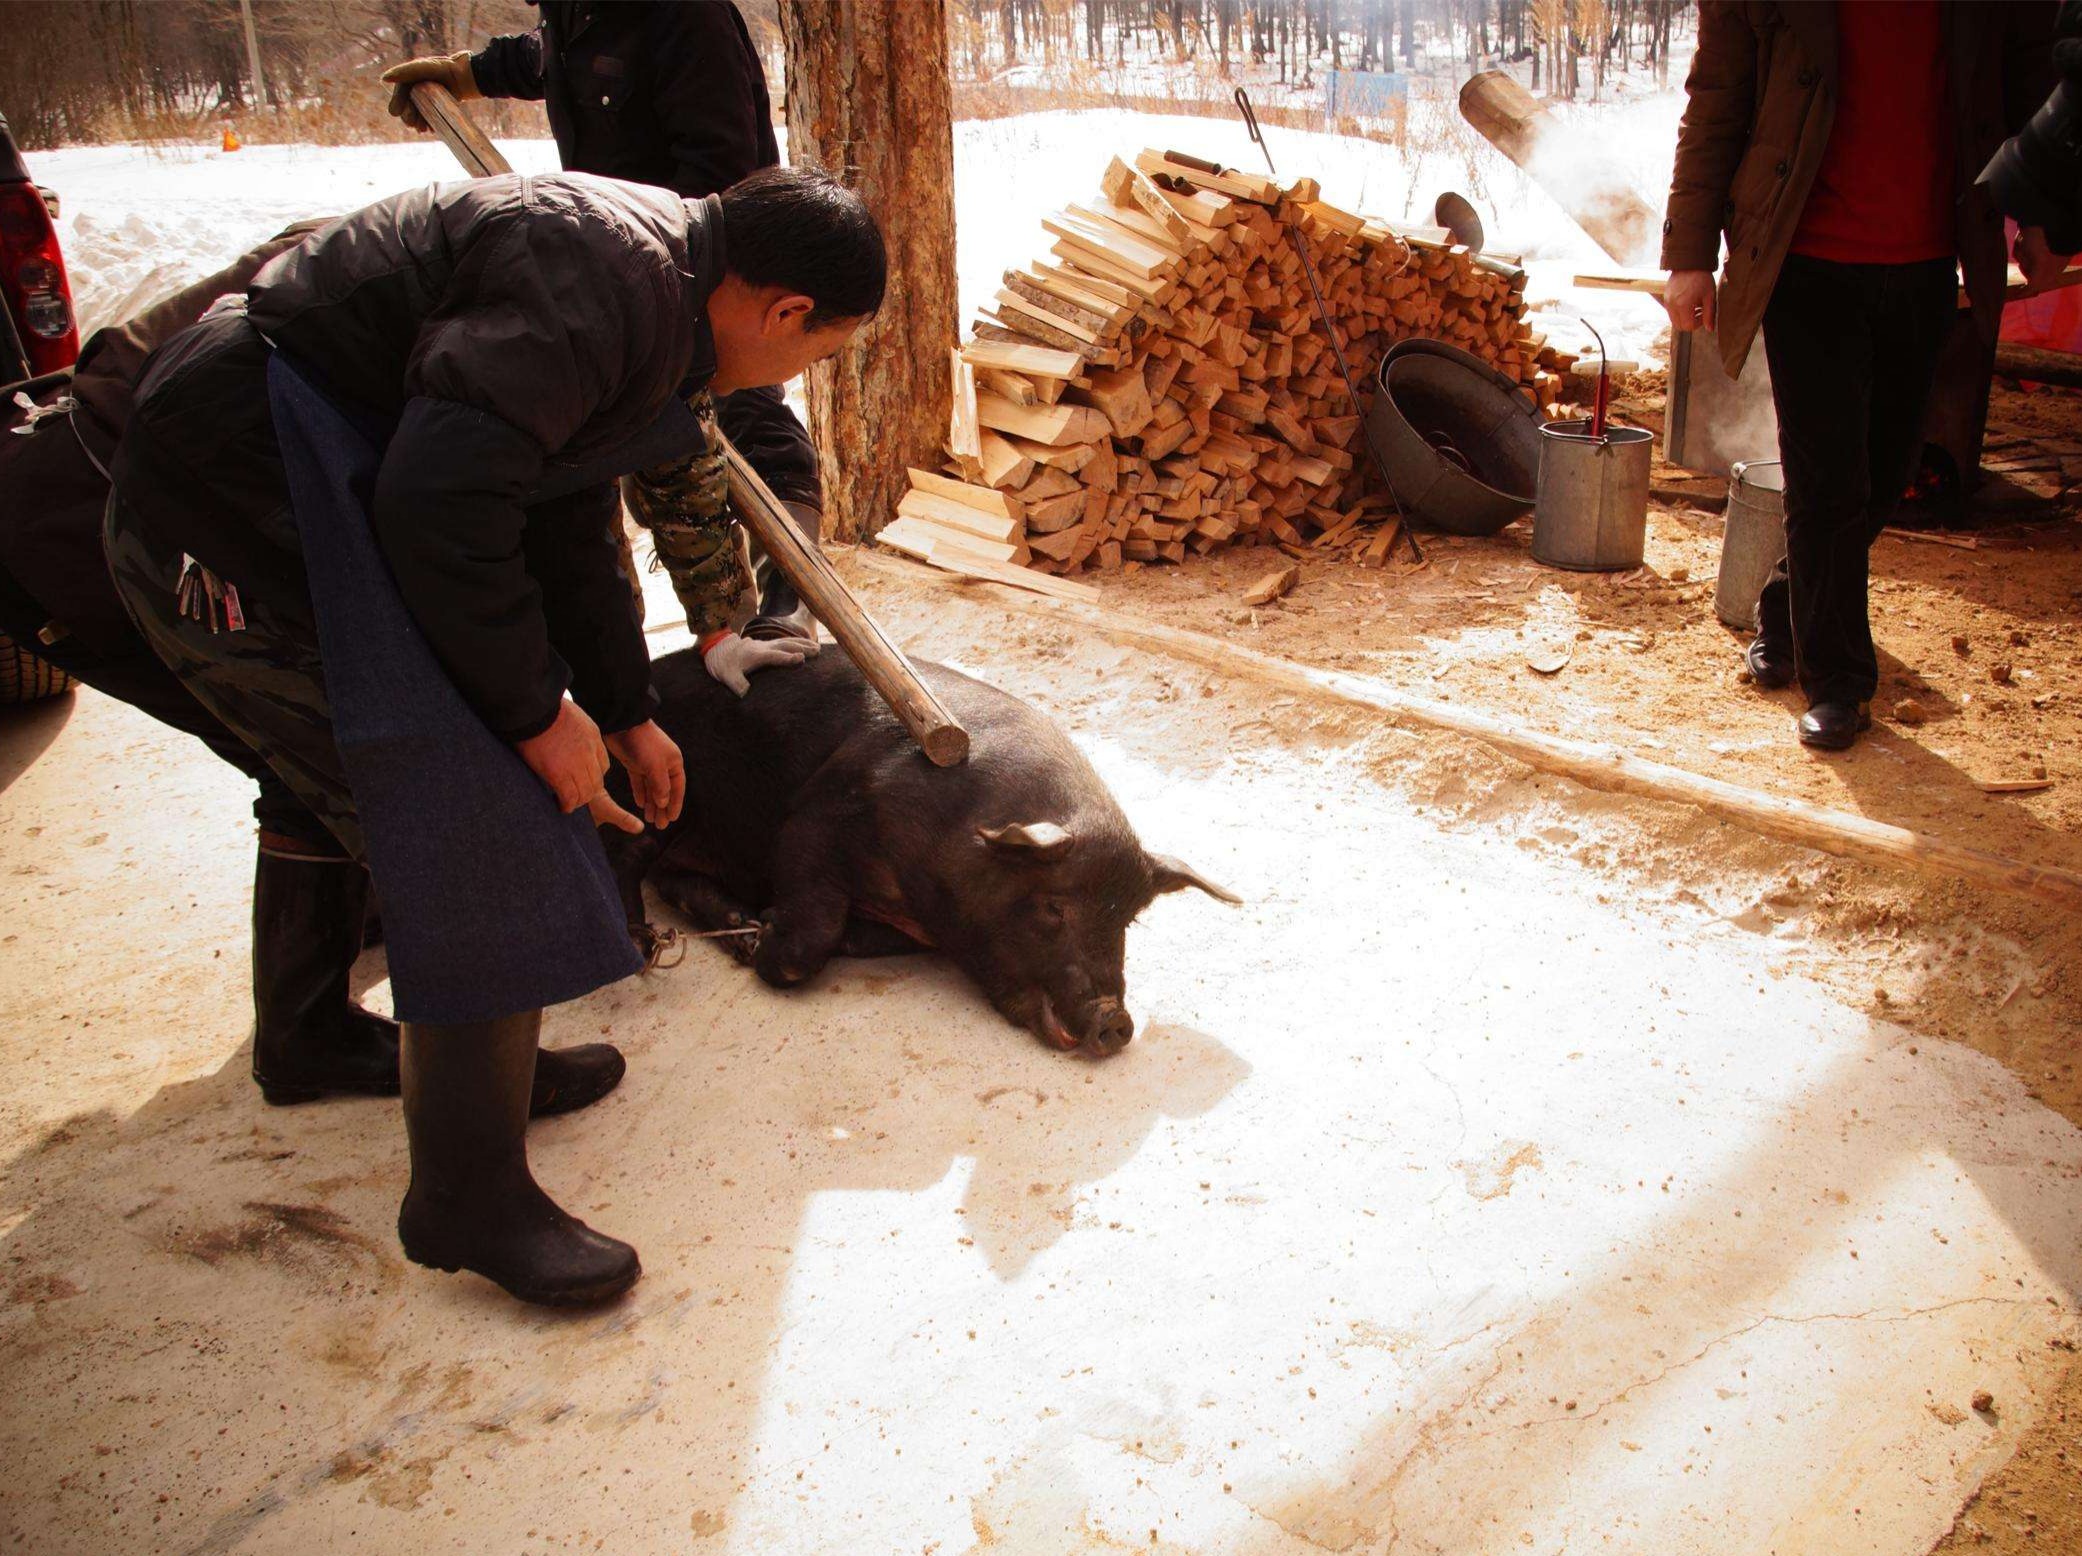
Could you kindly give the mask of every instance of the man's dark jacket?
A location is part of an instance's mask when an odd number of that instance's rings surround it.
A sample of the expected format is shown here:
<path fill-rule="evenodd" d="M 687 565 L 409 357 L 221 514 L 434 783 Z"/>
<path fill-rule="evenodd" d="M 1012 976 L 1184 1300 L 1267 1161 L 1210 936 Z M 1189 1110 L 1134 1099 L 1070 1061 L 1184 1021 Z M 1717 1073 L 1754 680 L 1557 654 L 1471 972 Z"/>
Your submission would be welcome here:
<path fill-rule="evenodd" d="M 119 495 L 155 533 L 259 598 L 301 596 L 306 587 L 264 382 L 269 347 L 289 353 L 345 407 L 392 433 L 369 504 L 373 527 L 413 618 L 461 691 L 496 734 L 515 741 L 547 728 L 566 689 L 610 733 L 647 719 L 654 705 L 646 648 L 607 522 L 617 498 L 613 478 L 660 459 L 641 437 L 714 374 L 714 348 L 704 309 L 724 266 L 721 206 L 588 175 L 503 176 L 406 192 L 340 219 L 269 264 L 252 282 L 247 310 L 207 317 L 151 358 L 114 469 Z"/>
<path fill-rule="evenodd" d="M 471 60 L 472 75 L 484 96 L 543 100 L 564 168 L 670 188 L 689 198 L 720 192 L 757 169 L 779 164 L 764 73 L 743 19 L 727 0 L 540 0 L 541 24 L 532 32 L 492 38 Z"/>
<path fill-rule="evenodd" d="M 1726 233 L 1728 258 L 1720 289 L 1718 339 L 1728 372 L 1740 373 L 1824 156 L 1834 119 L 1837 69 L 1837 5 L 1820 0 L 1703 0 L 1663 235 L 1661 266 L 1667 270 L 1713 270 Z M 1944 37 L 1955 142 L 1956 244 L 1976 322 L 1991 341 L 1999 323 L 2007 271 L 2002 219 L 1974 180 L 1998 146 L 2036 110 L 2053 84 L 2051 45 L 2056 9 L 2051 0 L 1947 0 Z"/>
<path fill-rule="evenodd" d="M 761 168 L 779 165 L 764 69 L 742 17 L 730 0 L 538 0 L 542 23 L 532 32 L 492 38 L 471 60 L 472 76 L 484 96 L 542 100 L 565 168 L 666 187 L 689 199 L 716 194 Z M 822 510 L 822 491 L 815 450 L 778 389 L 755 389 L 727 397 L 717 408 L 721 428 L 779 497 Z"/>

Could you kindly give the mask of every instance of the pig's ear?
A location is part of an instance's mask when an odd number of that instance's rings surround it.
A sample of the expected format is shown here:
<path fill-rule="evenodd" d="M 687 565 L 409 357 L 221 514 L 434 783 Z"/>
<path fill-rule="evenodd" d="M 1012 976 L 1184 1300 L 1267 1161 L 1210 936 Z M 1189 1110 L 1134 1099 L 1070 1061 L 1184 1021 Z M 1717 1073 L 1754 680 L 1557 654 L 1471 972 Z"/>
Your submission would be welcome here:
<path fill-rule="evenodd" d="M 1159 895 L 1191 888 L 1195 888 L 1218 900 L 1231 905 L 1240 905 L 1243 899 L 1202 875 L 1190 865 L 1170 856 L 1150 854 L 1148 858 L 1153 877 L 1154 893 Z"/>
<path fill-rule="evenodd" d="M 1053 857 L 1068 849 L 1074 840 L 1073 833 L 1054 822 L 1041 821 L 1030 823 L 1011 823 L 1004 826 L 979 828 L 977 834 L 980 839 L 995 848 L 1018 851 L 1036 857 Z"/>

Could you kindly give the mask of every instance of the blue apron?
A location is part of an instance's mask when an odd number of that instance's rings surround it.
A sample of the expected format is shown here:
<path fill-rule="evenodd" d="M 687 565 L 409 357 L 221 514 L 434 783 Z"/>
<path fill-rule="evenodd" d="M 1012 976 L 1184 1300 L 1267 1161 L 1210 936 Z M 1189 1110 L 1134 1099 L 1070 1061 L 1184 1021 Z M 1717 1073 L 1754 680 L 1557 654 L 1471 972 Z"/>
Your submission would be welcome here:
<path fill-rule="evenodd" d="M 449 680 L 412 620 L 374 537 L 368 510 L 387 434 L 355 422 L 276 352 L 267 365 L 269 398 L 307 570 L 333 727 L 381 902 L 396 1013 L 401 1021 L 442 1024 L 478 1023 L 573 999 L 641 970 L 615 883 L 587 811 L 565 814 L 511 746 L 492 733 Z"/>

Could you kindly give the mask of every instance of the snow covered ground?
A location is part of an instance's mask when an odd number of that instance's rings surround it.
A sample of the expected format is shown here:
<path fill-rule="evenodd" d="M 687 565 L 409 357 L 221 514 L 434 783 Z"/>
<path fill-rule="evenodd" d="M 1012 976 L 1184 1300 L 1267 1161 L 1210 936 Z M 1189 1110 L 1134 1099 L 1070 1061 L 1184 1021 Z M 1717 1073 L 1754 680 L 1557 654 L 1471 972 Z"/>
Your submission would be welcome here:
<path fill-rule="evenodd" d="M 89 329 L 122 312 L 128 303 L 213 267 L 296 219 L 342 212 L 419 183 L 458 176 L 446 148 L 430 141 L 362 146 L 262 145 L 227 154 L 211 146 L 95 146 L 40 153 L 31 158 L 33 174 L 64 200 L 63 238 L 77 302 Z M 1483 217 L 1491 248 L 1526 255 L 1533 302 L 1590 314 L 1620 357 L 1646 358 L 1662 317 L 1653 302 L 1632 294 L 1578 291 L 1567 283 L 1578 267 L 1609 268 L 1610 261 L 1529 178 L 1469 132 L 1433 150 L 1404 153 L 1373 141 L 1267 126 L 1264 131 L 1282 179 L 1315 176 L 1332 203 L 1395 221 L 1428 222 L 1435 195 L 1450 188 L 1470 196 Z M 1256 170 L 1263 162 L 1238 122 L 1107 110 L 1039 113 L 956 125 L 959 269 L 965 322 L 996 287 L 1000 272 L 1046 250 L 1039 218 L 1049 209 L 1092 195 L 1109 156 L 1157 144 Z M 1580 133 L 1586 158 L 1607 156 L 1656 207 L 1666 189 L 1680 98 L 1667 94 L 1562 110 Z M 524 172 L 553 170 L 556 150 L 547 139 L 502 142 L 507 157 Z"/>

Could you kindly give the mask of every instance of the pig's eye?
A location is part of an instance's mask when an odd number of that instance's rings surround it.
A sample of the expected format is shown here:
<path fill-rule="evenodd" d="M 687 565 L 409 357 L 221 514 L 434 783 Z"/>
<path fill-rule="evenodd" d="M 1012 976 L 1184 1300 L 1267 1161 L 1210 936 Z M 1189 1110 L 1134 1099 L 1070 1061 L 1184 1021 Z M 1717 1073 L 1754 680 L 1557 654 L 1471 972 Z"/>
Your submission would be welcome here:
<path fill-rule="evenodd" d="M 1034 907 L 1037 918 L 1044 924 L 1051 927 L 1058 927 L 1067 922 L 1068 914 L 1067 905 L 1060 899 L 1040 898 L 1035 901 Z"/>

